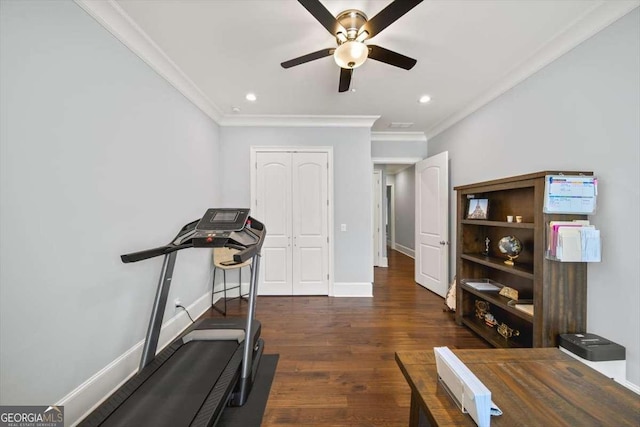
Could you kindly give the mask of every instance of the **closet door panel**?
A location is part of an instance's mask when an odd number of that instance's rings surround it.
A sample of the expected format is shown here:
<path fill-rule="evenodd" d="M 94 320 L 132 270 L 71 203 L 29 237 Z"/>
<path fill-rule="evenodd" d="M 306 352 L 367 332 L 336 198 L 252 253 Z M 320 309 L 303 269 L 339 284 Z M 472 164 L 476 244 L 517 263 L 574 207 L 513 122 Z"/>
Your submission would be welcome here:
<path fill-rule="evenodd" d="M 267 235 L 262 249 L 261 272 L 262 279 L 258 292 L 262 295 L 292 295 L 292 289 L 292 251 L 291 200 L 291 153 L 270 152 L 257 154 L 257 207 L 256 218 L 265 223 L 267 230 Z"/>
<path fill-rule="evenodd" d="M 328 295 L 328 176 L 328 155 L 324 153 L 295 153 L 292 159 L 292 199 L 293 265 L 293 295 Z"/>

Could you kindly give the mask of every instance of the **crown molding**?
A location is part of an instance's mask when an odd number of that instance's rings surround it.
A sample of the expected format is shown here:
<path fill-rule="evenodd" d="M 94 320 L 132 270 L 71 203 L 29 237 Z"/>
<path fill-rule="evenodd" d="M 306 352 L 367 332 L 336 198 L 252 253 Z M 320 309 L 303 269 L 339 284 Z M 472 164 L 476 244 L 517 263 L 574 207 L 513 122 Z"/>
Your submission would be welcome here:
<path fill-rule="evenodd" d="M 371 141 L 398 142 L 426 142 L 427 138 L 424 132 L 391 132 L 377 131 L 371 133 Z"/>
<path fill-rule="evenodd" d="M 360 127 L 371 128 L 375 122 L 380 116 L 360 116 L 302 115 L 237 115 L 224 115 L 218 123 L 222 126 L 253 126 L 276 127 Z"/>
<path fill-rule="evenodd" d="M 201 110 L 214 121 L 219 122 L 223 115 L 222 110 L 211 101 L 198 87 L 167 55 L 135 22 L 114 0 L 74 0 L 77 4 L 128 48 Z"/>
<path fill-rule="evenodd" d="M 221 126 L 258 126 L 281 127 L 362 127 L 371 128 L 373 124 L 380 116 L 331 116 L 297 115 L 248 115 L 226 114 L 198 88 L 198 87 L 135 22 L 114 0 L 74 0 L 77 4 L 162 77 L 166 80 L 208 116 Z"/>
<path fill-rule="evenodd" d="M 575 47 L 636 8 L 640 5 L 640 0 L 619 0 L 613 1 L 603 0 L 596 3 L 581 16 L 577 18 L 554 36 L 539 50 L 509 72 L 500 82 L 471 102 L 467 107 L 433 126 L 426 131 L 427 138 L 432 138 L 450 127 L 506 92 Z"/>

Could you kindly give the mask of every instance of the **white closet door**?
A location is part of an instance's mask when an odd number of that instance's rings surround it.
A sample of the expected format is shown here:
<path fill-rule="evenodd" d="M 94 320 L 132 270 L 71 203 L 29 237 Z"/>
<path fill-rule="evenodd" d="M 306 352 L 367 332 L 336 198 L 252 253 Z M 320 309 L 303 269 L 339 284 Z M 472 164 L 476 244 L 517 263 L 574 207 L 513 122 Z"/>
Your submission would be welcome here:
<path fill-rule="evenodd" d="M 328 266 L 328 153 L 299 152 L 294 154 L 292 158 L 292 183 L 293 195 L 292 199 L 293 251 L 293 295 L 329 295 Z"/>
<path fill-rule="evenodd" d="M 257 192 L 256 196 L 257 208 L 255 217 L 265 224 L 267 228 L 267 235 L 263 245 L 260 272 L 262 278 L 258 291 L 260 295 L 292 295 L 292 239 L 291 202 L 291 153 L 267 152 L 259 152 L 257 156 Z"/>

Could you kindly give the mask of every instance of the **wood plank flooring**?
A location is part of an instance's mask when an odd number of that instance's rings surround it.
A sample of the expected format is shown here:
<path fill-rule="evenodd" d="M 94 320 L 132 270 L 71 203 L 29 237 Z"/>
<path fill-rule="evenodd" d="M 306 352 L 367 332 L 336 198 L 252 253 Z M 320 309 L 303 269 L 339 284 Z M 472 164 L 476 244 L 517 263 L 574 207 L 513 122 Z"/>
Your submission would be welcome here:
<path fill-rule="evenodd" d="M 398 351 L 430 349 L 435 346 L 448 346 L 452 348 L 490 348 L 487 344 L 467 329 L 456 325 L 452 314 L 443 311 L 444 303 L 442 298 L 416 284 L 413 278 L 413 259 L 389 249 L 389 268 L 376 268 L 372 298 L 288 297 L 258 297 L 256 316 L 262 323 L 262 336 L 265 341 L 265 353 L 279 353 L 280 357 L 262 426 L 407 426 L 409 419 L 410 391 L 394 359 L 394 353 Z M 245 315 L 247 303 L 235 300 L 228 303 L 228 316 Z M 205 316 L 216 317 L 221 315 L 211 309 Z"/>

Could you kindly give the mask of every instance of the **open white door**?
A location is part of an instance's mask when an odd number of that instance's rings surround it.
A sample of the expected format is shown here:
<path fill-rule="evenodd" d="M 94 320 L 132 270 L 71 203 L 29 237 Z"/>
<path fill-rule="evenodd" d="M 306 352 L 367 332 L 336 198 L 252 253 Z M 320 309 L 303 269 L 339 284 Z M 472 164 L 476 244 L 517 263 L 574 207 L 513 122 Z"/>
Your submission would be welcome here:
<path fill-rule="evenodd" d="M 415 219 L 415 281 L 426 288 L 439 295 L 444 297 L 448 287 L 449 249 L 448 229 L 449 213 L 448 152 L 444 152 L 416 163 L 415 170 L 415 206 L 416 210 Z"/>

